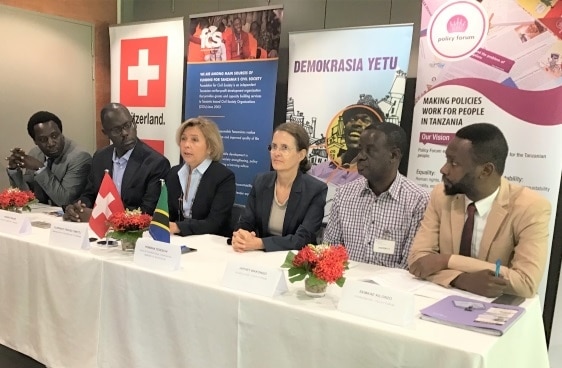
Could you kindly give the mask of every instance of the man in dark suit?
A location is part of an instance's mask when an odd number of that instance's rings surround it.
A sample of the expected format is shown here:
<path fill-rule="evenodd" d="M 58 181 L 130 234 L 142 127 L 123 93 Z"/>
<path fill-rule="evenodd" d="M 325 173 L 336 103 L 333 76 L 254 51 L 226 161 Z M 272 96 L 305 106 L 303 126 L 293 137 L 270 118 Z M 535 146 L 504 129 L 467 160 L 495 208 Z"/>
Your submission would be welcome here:
<path fill-rule="evenodd" d="M 36 145 L 27 153 L 21 148 L 13 148 L 9 157 L 7 171 L 11 186 L 24 190 L 32 190 L 40 203 L 62 206 L 65 206 L 75 201 L 83 190 L 86 184 L 86 178 L 91 168 L 91 155 L 78 147 L 72 140 L 65 138 L 62 132 L 62 122 L 55 114 L 45 111 L 39 111 L 30 117 L 27 127 L 28 133 Z M 25 173 L 21 170 L 25 169 Z"/>
<path fill-rule="evenodd" d="M 136 126 L 129 111 L 124 105 L 117 103 L 110 103 L 101 110 L 102 132 L 110 138 L 112 145 L 99 150 L 93 155 L 92 169 L 84 192 L 76 203 L 67 207 L 64 216 L 65 220 L 81 222 L 88 221 L 106 169 L 108 170 L 114 181 L 122 199 L 125 208 L 130 209 L 140 208 L 143 212 L 152 215 L 156 206 L 160 194 L 161 184 L 160 179 L 165 179 L 170 168 L 169 161 L 137 138 Z"/>

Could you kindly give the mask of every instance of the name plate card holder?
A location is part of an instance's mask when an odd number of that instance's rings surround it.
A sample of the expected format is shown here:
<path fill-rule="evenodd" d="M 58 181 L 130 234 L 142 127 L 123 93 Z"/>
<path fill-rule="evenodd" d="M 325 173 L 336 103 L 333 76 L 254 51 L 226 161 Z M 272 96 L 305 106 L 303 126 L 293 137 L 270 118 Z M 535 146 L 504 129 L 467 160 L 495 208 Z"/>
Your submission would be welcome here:
<path fill-rule="evenodd" d="M 90 249 L 90 245 L 88 237 L 88 228 L 87 224 L 64 222 L 59 223 L 53 223 L 50 228 L 49 245 L 57 247 L 62 247 L 70 249 L 81 249 L 86 250 Z"/>
<path fill-rule="evenodd" d="M 222 285 L 227 288 L 272 298 L 288 290 L 284 273 L 281 269 L 266 267 L 256 264 L 237 262 L 229 262 L 226 266 L 222 281 Z"/>
<path fill-rule="evenodd" d="M 15 212 L 8 211 L 4 210 L 0 210 L 0 232 L 3 233 L 13 235 L 27 235 L 31 234 L 32 229 L 31 224 L 29 220 L 25 215 Z"/>
<path fill-rule="evenodd" d="M 339 302 L 338 307 L 340 311 L 378 321 L 400 326 L 407 327 L 413 325 L 415 309 L 414 294 L 398 290 L 383 287 L 373 284 L 356 280 L 347 279 L 342 290 L 342 295 Z"/>
<path fill-rule="evenodd" d="M 160 271 L 175 271 L 180 269 L 181 261 L 181 249 L 179 245 L 162 242 L 147 238 L 142 237 L 137 240 L 134 255 L 134 263 L 142 267 Z"/>

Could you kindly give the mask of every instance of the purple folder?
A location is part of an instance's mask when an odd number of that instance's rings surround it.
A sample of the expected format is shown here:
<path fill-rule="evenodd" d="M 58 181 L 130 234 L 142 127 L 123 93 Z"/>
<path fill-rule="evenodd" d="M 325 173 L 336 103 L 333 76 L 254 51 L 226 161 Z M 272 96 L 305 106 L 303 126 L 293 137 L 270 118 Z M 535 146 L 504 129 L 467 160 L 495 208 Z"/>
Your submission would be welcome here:
<path fill-rule="evenodd" d="M 445 298 L 420 311 L 422 319 L 478 332 L 499 336 L 503 335 L 519 318 L 524 313 L 525 309 L 517 306 L 499 304 L 482 302 L 477 300 L 452 295 Z M 483 306 L 481 309 L 469 307 L 459 307 L 458 304 L 464 304 L 471 303 L 478 307 Z M 488 322 L 478 322 L 477 319 L 486 321 Z"/>

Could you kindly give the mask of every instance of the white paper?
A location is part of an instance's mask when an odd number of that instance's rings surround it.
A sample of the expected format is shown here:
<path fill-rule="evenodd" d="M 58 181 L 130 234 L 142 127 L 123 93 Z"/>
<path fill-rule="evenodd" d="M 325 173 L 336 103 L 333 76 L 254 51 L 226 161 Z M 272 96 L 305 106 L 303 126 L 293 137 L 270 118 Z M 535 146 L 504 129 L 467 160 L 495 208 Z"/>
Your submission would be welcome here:
<path fill-rule="evenodd" d="M 181 257 L 181 249 L 180 245 L 166 243 L 143 237 L 137 240 L 134 255 L 134 263 L 143 267 L 160 271 L 174 271 L 180 269 Z"/>
<path fill-rule="evenodd" d="M 265 267 L 260 265 L 238 262 L 229 262 L 226 267 L 223 277 L 222 284 L 225 287 L 254 294 L 270 297 L 280 294 L 288 290 L 284 274 L 282 270 L 277 268 Z"/>
<path fill-rule="evenodd" d="M 49 245 L 63 247 L 71 249 L 84 249 L 86 250 L 90 248 L 88 237 L 88 225 L 84 223 L 60 222 L 58 223 L 51 224 L 49 240 Z"/>
<path fill-rule="evenodd" d="M 415 290 L 415 295 L 427 297 L 433 299 L 439 300 L 451 295 L 455 295 L 487 302 L 492 302 L 493 298 L 489 298 L 468 292 L 458 289 L 452 288 L 446 288 L 442 286 L 428 282 L 419 288 Z"/>
<path fill-rule="evenodd" d="M 413 324 L 415 308 L 414 298 L 414 294 L 384 287 L 361 281 L 347 279 L 342 290 L 342 296 L 338 305 L 338 309 L 347 313 L 399 326 L 410 326 Z"/>
<path fill-rule="evenodd" d="M 31 234 L 31 224 L 29 220 L 25 215 L 18 213 L 4 210 L 0 210 L 0 232 L 2 233 L 14 235 L 26 235 Z"/>
<path fill-rule="evenodd" d="M 377 284 L 384 287 L 397 289 L 408 292 L 412 292 L 420 288 L 429 283 L 429 282 L 418 279 L 406 270 L 400 269 L 384 269 L 375 272 L 369 279 L 373 281 Z"/>

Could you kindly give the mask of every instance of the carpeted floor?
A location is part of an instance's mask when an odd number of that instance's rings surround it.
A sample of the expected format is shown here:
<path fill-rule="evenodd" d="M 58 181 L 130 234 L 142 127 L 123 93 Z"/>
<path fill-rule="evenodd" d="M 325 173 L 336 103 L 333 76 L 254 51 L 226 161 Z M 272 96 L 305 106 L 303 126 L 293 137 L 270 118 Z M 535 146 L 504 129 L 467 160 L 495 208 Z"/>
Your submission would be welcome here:
<path fill-rule="evenodd" d="M 33 359 L 25 355 L 4 346 L 0 344 L 0 368 L 44 368 L 46 367 Z"/>

